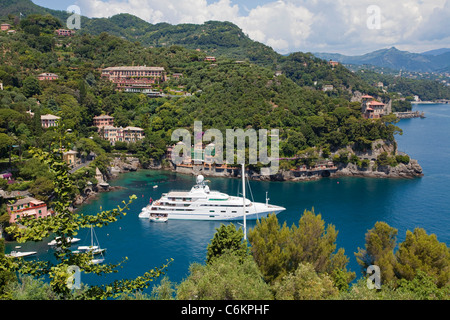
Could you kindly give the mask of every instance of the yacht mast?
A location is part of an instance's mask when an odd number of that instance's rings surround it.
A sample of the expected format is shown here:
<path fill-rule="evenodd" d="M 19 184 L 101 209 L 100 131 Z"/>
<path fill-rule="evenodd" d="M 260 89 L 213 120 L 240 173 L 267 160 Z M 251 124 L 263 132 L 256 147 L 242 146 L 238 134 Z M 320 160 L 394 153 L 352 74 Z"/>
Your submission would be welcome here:
<path fill-rule="evenodd" d="M 245 197 L 246 197 L 245 192 L 245 165 L 246 164 L 242 163 L 242 179 L 243 197 L 243 214 L 244 232 L 244 240 L 247 240 L 246 231 L 246 214 Z"/>

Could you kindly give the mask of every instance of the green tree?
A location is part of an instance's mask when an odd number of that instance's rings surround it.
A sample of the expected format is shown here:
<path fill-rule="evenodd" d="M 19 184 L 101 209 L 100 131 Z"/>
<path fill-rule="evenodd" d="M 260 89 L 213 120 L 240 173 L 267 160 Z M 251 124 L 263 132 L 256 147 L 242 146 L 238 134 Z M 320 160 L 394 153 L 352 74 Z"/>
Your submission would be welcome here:
<path fill-rule="evenodd" d="M 190 272 L 188 277 L 178 285 L 176 298 L 180 300 L 264 300 L 273 299 L 269 286 L 265 283 L 257 266 L 251 256 L 247 256 L 243 259 L 234 252 L 230 251 L 214 258 L 206 265 L 195 263 L 190 266 Z"/>
<path fill-rule="evenodd" d="M 407 230 L 405 241 L 399 244 L 399 248 L 395 255 L 397 262 L 395 269 L 400 279 L 412 280 L 417 276 L 420 271 L 431 277 L 439 288 L 450 285 L 450 251 L 446 244 L 438 241 L 435 234 L 428 235 L 424 229 L 420 228 L 415 228 L 413 232 Z"/>
<path fill-rule="evenodd" d="M 29 189 L 30 193 L 34 195 L 37 199 L 47 202 L 52 194 L 53 193 L 54 185 L 53 181 L 47 177 L 43 176 L 44 177 L 39 177 L 35 180 L 33 182 Z"/>
<path fill-rule="evenodd" d="M 436 282 L 436 277 L 431 276 L 424 272 L 419 269 L 416 273 L 415 277 L 411 280 L 404 279 L 400 279 L 398 283 L 398 287 L 397 291 L 402 292 L 415 294 L 414 295 L 416 299 L 425 300 L 450 300 L 450 285 L 448 284 L 442 287 L 439 287 Z"/>
<path fill-rule="evenodd" d="M 267 217 L 257 221 L 257 223 L 255 227 L 249 230 L 248 237 L 251 246 L 251 250 L 253 257 L 261 271 L 266 282 L 271 283 L 276 279 L 285 275 L 285 264 L 288 258 L 285 248 L 289 238 L 289 230 L 284 222 L 283 227 L 280 227 L 277 217 L 273 214 L 271 214 Z"/>
<path fill-rule="evenodd" d="M 379 266 L 381 273 L 381 278 L 382 282 L 396 281 L 394 268 L 396 263 L 394 252 L 398 230 L 389 226 L 386 222 L 377 222 L 374 227 L 366 233 L 366 238 L 365 249 L 358 248 L 358 252 L 355 255 L 358 263 L 365 271 L 369 265 L 375 265 Z"/>
<path fill-rule="evenodd" d="M 231 223 L 227 225 L 221 224 L 220 228 L 217 228 L 213 238 L 208 245 L 207 250 L 206 262 L 210 263 L 212 259 L 223 254 L 224 252 L 231 251 L 235 252 L 239 256 L 245 257 L 248 253 L 247 243 L 243 241 L 243 232 L 241 228 L 237 230 L 235 225 Z"/>
<path fill-rule="evenodd" d="M 8 289 L 7 289 L 10 284 L 18 282 L 15 274 L 12 270 L 4 269 L 0 269 L 0 300 L 6 299 L 10 299 L 11 298 L 11 294 Z M 0 237 L 0 260 L 5 258 L 5 252 L 4 239 Z M 0 215 L 3 215 L 3 211 L 2 213 L 0 209 Z M 9 219 L 9 214 L 8 217 Z"/>
<path fill-rule="evenodd" d="M 4 133 L 0 133 L 0 157 L 4 157 L 8 156 L 8 153 L 10 149 L 12 144 L 14 143 L 14 139 L 8 135 Z"/>
<path fill-rule="evenodd" d="M 299 221 L 299 226 L 292 225 L 291 237 L 291 241 L 288 247 L 289 253 L 289 269 L 293 271 L 299 263 L 307 262 L 312 264 L 317 272 L 321 273 L 326 272 L 330 274 L 336 269 L 345 269 L 348 259 L 344 253 L 344 249 L 339 249 L 335 254 L 336 248 L 336 242 L 338 233 L 333 225 L 328 225 L 325 229 L 325 223 L 320 214 L 316 215 L 313 208 L 312 211 L 305 210 Z"/>
<path fill-rule="evenodd" d="M 17 282 L 11 282 L 6 289 L 8 293 L 11 300 L 58 300 L 59 296 L 54 292 L 49 284 L 45 282 L 41 279 L 36 279 L 31 276 L 27 275 L 20 275 Z"/>
<path fill-rule="evenodd" d="M 330 225 L 325 229 L 325 224 L 320 215 L 315 215 L 314 210 L 310 211 L 306 210 L 300 219 L 298 227 L 294 225 L 289 229 L 285 223 L 281 228 L 275 215 L 271 215 L 257 223 L 256 227 L 249 232 L 249 238 L 252 254 L 267 282 L 271 283 L 296 270 L 300 263 L 310 263 L 318 273 L 327 273 L 330 275 L 336 275 L 335 280 L 339 279 L 340 283 L 344 278 L 348 284 L 354 277 L 354 273 L 347 271 L 348 258 L 342 248 L 336 252 L 336 246 L 337 232 L 334 226 Z M 340 274 L 335 270 L 341 270 Z"/>
<path fill-rule="evenodd" d="M 26 97 L 32 97 L 32 96 L 41 94 L 41 88 L 39 82 L 36 78 L 32 76 L 28 76 L 23 82 L 23 89 L 22 87 L 23 92 Z"/>
<path fill-rule="evenodd" d="M 295 271 L 290 273 L 274 284 L 273 289 L 275 293 L 275 300 L 320 300 L 337 298 L 339 291 L 334 285 L 330 276 L 326 274 L 320 274 L 315 271 L 314 266 L 308 263 L 301 263 Z"/>

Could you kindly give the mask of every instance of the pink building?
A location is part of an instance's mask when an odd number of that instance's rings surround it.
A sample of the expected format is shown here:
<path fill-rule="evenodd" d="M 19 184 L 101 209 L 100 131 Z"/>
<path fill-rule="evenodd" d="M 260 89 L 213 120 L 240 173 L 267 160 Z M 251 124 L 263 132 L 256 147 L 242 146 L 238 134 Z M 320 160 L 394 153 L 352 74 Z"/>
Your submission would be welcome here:
<path fill-rule="evenodd" d="M 117 89 L 121 90 L 128 89 L 146 89 L 150 88 L 155 84 L 166 81 L 166 73 L 163 67 L 132 66 L 131 66 L 123 66 L 119 67 L 109 67 L 102 70 L 102 77 L 106 78 L 117 85 Z"/>
<path fill-rule="evenodd" d="M 48 114 L 44 115 L 41 115 L 41 124 L 43 128 L 47 128 L 51 127 L 58 126 L 58 122 L 60 118 L 60 117 L 54 115 Z"/>
<path fill-rule="evenodd" d="M 43 80 L 58 80 L 59 76 L 53 73 L 42 73 L 37 76 L 38 80 L 42 81 Z"/>
<path fill-rule="evenodd" d="M 144 139 L 144 129 L 137 127 L 133 127 L 129 126 L 124 128 L 120 127 L 116 127 L 107 125 L 99 128 L 99 132 L 100 136 L 109 141 L 114 145 L 116 141 L 127 142 L 135 142 Z"/>
<path fill-rule="evenodd" d="M 333 67 L 335 67 L 339 65 L 339 62 L 331 60 L 329 60 L 328 64 L 329 62 L 329 66 L 330 65 Z"/>
<path fill-rule="evenodd" d="M 97 116 L 93 118 L 93 122 L 94 126 L 99 127 L 109 126 L 113 126 L 114 124 L 114 117 L 106 115 L 100 115 L 102 116 Z"/>
<path fill-rule="evenodd" d="M 26 197 L 28 198 L 21 199 L 12 204 L 7 204 L 7 211 L 10 216 L 9 223 L 14 223 L 21 218 L 27 216 L 31 216 L 35 218 L 43 218 L 49 216 L 50 212 L 47 210 L 47 206 L 44 202 L 31 197 Z"/>
<path fill-rule="evenodd" d="M 1 31 L 8 31 L 11 27 L 11 25 L 6 23 L 2 24 L 1 25 Z"/>
<path fill-rule="evenodd" d="M 56 32 L 55 33 L 59 36 L 71 36 L 75 34 L 75 30 L 59 29 L 54 31 Z"/>

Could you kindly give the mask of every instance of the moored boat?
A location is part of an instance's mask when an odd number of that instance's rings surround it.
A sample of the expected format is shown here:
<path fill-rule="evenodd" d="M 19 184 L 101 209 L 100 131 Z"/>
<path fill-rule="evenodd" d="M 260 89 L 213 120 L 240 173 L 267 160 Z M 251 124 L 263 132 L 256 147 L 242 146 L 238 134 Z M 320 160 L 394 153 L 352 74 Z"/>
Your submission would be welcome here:
<path fill-rule="evenodd" d="M 272 213 L 277 214 L 285 210 L 284 207 L 269 204 L 266 195 L 266 203 L 253 202 L 244 197 L 233 196 L 217 191 L 212 191 L 207 184 L 202 175 L 196 177 L 196 184 L 192 187 L 190 191 L 172 191 L 163 194 L 159 200 L 153 201 L 143 208 L 138 217 L 150 219 L 156 215 L 164 215 L 169 220 L 230 220 L 228 221 L 248 219 L 249 220 L 255 220 L 266 216 Z M 245 179 L 243 174 L 243 184 Z"/>
<path fill-rule="evenodd" d="M 34 251 L 24 252 L 13 251 L 9 252 L 11 253 L 5 255 L 5 256 L 13 258 L 27 257 L 28 256 L 34 255 L 38 252 Z"/>
<path fill-rule="evenodd" d="M 61 239 L 62 238 L 58 237 L 54 239 L 47 244 L 50 246 L 56 246 L 56 245 L 61 243 Z M 77 238 L 72 238 L 68 237 L 70 238 L 65 239 L 72 244 L 77 242 L 81 240 Z"/>

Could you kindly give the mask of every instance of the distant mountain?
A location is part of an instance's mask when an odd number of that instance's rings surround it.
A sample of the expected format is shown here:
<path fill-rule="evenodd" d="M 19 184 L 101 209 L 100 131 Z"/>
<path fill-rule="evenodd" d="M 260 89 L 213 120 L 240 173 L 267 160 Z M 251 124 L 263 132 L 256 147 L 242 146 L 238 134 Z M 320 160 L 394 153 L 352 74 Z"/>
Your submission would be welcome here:
<path fill-rule="evenodd" d="M 202 24 L 183 24 L 173 25 L 166 23 L 151 24 L 139 18 L 129 14 L 119 14 L 108 18 L 98 18 L 86 19 L 82 21 L 82 28 L 79 33 L 85 33 L 97 35 L 103 32 L 107 32 L 114 35 L 119 36 L 131 41 L 138 41 L 145 46 L 158 47 L 167 47 L 173 45 L 179 45 L 189 49 L 198 49 L 205 52 L 209 55 L 216 56 L 220 56 L 224 55 L 237 60 L 243 60 L 247 59 L 251 62 L 257 63 L 271 67 L 280 55 L 270 47 L 258 42 L 252 40 L 237 26 L 230 22 L 209 21 Z"/>
<path fill-rule="evenodd" d="M 435 56 L 440 55 L 445 53 L 450 52 L 450 48 L 441 48 L 439 49 L 438 49 L 427 51 L 420 54 L 425 55 L 431 55 Z"/>
<path fill-rule="evenodd" d="M 412 53 L 405 51 L 400 51 L 394 47 L 387 49 L 383 49 L 362 55 L 356 56 L 348 56 L 335 53 L 314 53 L 314 55 L 320 58 L 328 60 L 331 59 L 346 64 L 365 65 L 370 65 L 397 70 L 404 70 L 420 72 L 441 72 L 447 70 L 450 66 L 450 49 L 441 49 L 429 51 L 422 54 L 416 53 Z"/>

